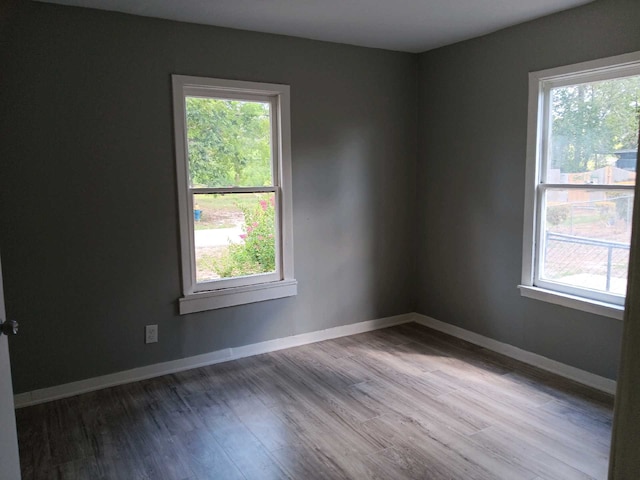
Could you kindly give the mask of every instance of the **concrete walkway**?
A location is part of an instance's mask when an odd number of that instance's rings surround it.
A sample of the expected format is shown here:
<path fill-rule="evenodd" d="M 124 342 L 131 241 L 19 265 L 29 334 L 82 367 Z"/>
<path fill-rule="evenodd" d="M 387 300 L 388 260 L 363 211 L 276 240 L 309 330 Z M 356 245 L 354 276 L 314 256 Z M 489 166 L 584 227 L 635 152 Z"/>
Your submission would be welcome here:
<path fill-rule="evenodd" d="M 233 228 L 213 229 L 201 230 L 197 230 L 194 232 L 195 238 L 195 248 L 205 247 L 226 246 L 230 243 L 242 243 L 240 236 L 243 232 L 240 227 L 235 227 Z"/>

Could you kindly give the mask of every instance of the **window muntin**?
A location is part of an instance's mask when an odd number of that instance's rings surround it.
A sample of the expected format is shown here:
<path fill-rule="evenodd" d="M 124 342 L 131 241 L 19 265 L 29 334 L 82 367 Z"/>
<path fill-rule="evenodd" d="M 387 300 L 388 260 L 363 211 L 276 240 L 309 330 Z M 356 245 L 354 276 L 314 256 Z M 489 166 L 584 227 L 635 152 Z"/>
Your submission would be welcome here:
<path fill-rule="evenodd" d="M 289 91 L 287 86 L 173 75 L 181 239 L 184 301 L 193 300 L 193 305 L 184 308 L 184 313 L 203 310 L 205 302 L 225 306 L 296 294 L 293 276 L 289 128 Z M 263 288 L 272 286 L 274 293 L 269 295 Z M 261 289 L 258 295 L 251 289 L 252 284 Z M 198 294 L 198 299 L 187 298 Z M 227 296 L 223 299 L 216 291 Z"/>
<path fill-rule="evenodd" d="M 532 94 L 530 105 L 534 110 L 531 120 L 536 123 L 528 141 L 535 141 L 535 147 L 529 147 L 529 162 L 536 162 L 529 169 L 529 175 L 534 172 L 535 183 L 527 195 L 526 222 L 533 222 L 532 230 L 525 225 L 525 254 L 523 260 L 523 284 L 610 304 L 623 305 L 625 296 L 636 163 L 640 98 L 640 56 L 636 55 L 632 61 L 621 64 L 600 62 L 591 69 L 586 64 L 531 74 Z"/>

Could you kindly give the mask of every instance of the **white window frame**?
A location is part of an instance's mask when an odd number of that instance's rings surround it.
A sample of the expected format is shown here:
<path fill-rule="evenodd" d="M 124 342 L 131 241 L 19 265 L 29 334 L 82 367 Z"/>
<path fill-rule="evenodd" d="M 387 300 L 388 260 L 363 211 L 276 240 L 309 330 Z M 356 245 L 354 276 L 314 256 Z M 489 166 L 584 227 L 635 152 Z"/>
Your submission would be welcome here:
<path fill-rule="evenodd" d="M 522 276 L 519 288 L 523 296 L 621 320 L 624 312 L 624 296 L 601 294 L 591 290 L 559 285 L 552 282 L 546 282 L 538 278 L 538 263 L 541 244 L 541 224 L 544 205 L 545 191 L 555 188 L 567 190 L 573 188 L 586 188 L 582 185 L 560 184 L 549 184 L 544 177 L 550 118 L 550 90 L 557 87 L 617 78 L 640 75 L 640 52 L 623 55 L 535 72 L 529 73 L 529 99 L 525 198 Z M 613 190 L 634 190 L 634 186 L 604 185 L 589 185 L 588 189 Z"/>
<path fill-rule="evenodd" d="M 297 285 L 293 270 L 293 249 L 290 129 L 290 90 L 288 85 L 262 83 L 178 75 L 172 75 L 177 181 L 181 251 L 183 297 L 179 299 L 180 314 L 185 314 L 297 295 Z M 188 148 L 186 126 L 186 107 L 185 100 L 187 96 L 233 99 L 271 103 L 272 157 L 273 186 L 265 187 L 191 188 L 189 181 Z M 276 220 L 276 272 L 272 273 L 223 279 L 202 283 L 196 282 L 193 200 L 193 193 L 271 193 L 275 194 Z"/>

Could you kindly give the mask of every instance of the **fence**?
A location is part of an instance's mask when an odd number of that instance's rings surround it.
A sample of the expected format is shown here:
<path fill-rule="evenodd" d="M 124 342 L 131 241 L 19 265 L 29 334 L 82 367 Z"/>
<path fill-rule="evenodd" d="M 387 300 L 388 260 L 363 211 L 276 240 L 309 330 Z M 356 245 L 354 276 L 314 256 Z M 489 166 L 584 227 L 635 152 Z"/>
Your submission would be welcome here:
<path fill-rule="evenodd" d="M 605 278 L 604 291 L 612 291 L 611 277 L 626 281 L 630 245 L 622 242 L 615 242 L 577 236 L 547 232 L 546 236 L 544 270 L 546 278 L 553 279 L 559 279 L 574 275 L 581 275 L 586 278 L 582 279 L 580 286 L 602 290 L 601 281 L 603 274 Z M 590 283 L 588 286 L 581 283 Z"/>

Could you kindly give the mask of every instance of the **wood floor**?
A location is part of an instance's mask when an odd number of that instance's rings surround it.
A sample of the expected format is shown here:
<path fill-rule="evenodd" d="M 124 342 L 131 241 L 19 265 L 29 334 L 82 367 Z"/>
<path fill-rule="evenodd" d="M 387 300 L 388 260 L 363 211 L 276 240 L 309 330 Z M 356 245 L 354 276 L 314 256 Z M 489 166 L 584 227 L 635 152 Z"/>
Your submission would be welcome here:
<path fill-rule="evenodd" d="M 413 323 L 377 331 L 328 341 L 175 374 L 18 410 L 17 415 L 23 479 L 118 479 L 180 479 L 412 479 L 561 480 L 606 478 L 612 415 L 611 397 Z"/>

